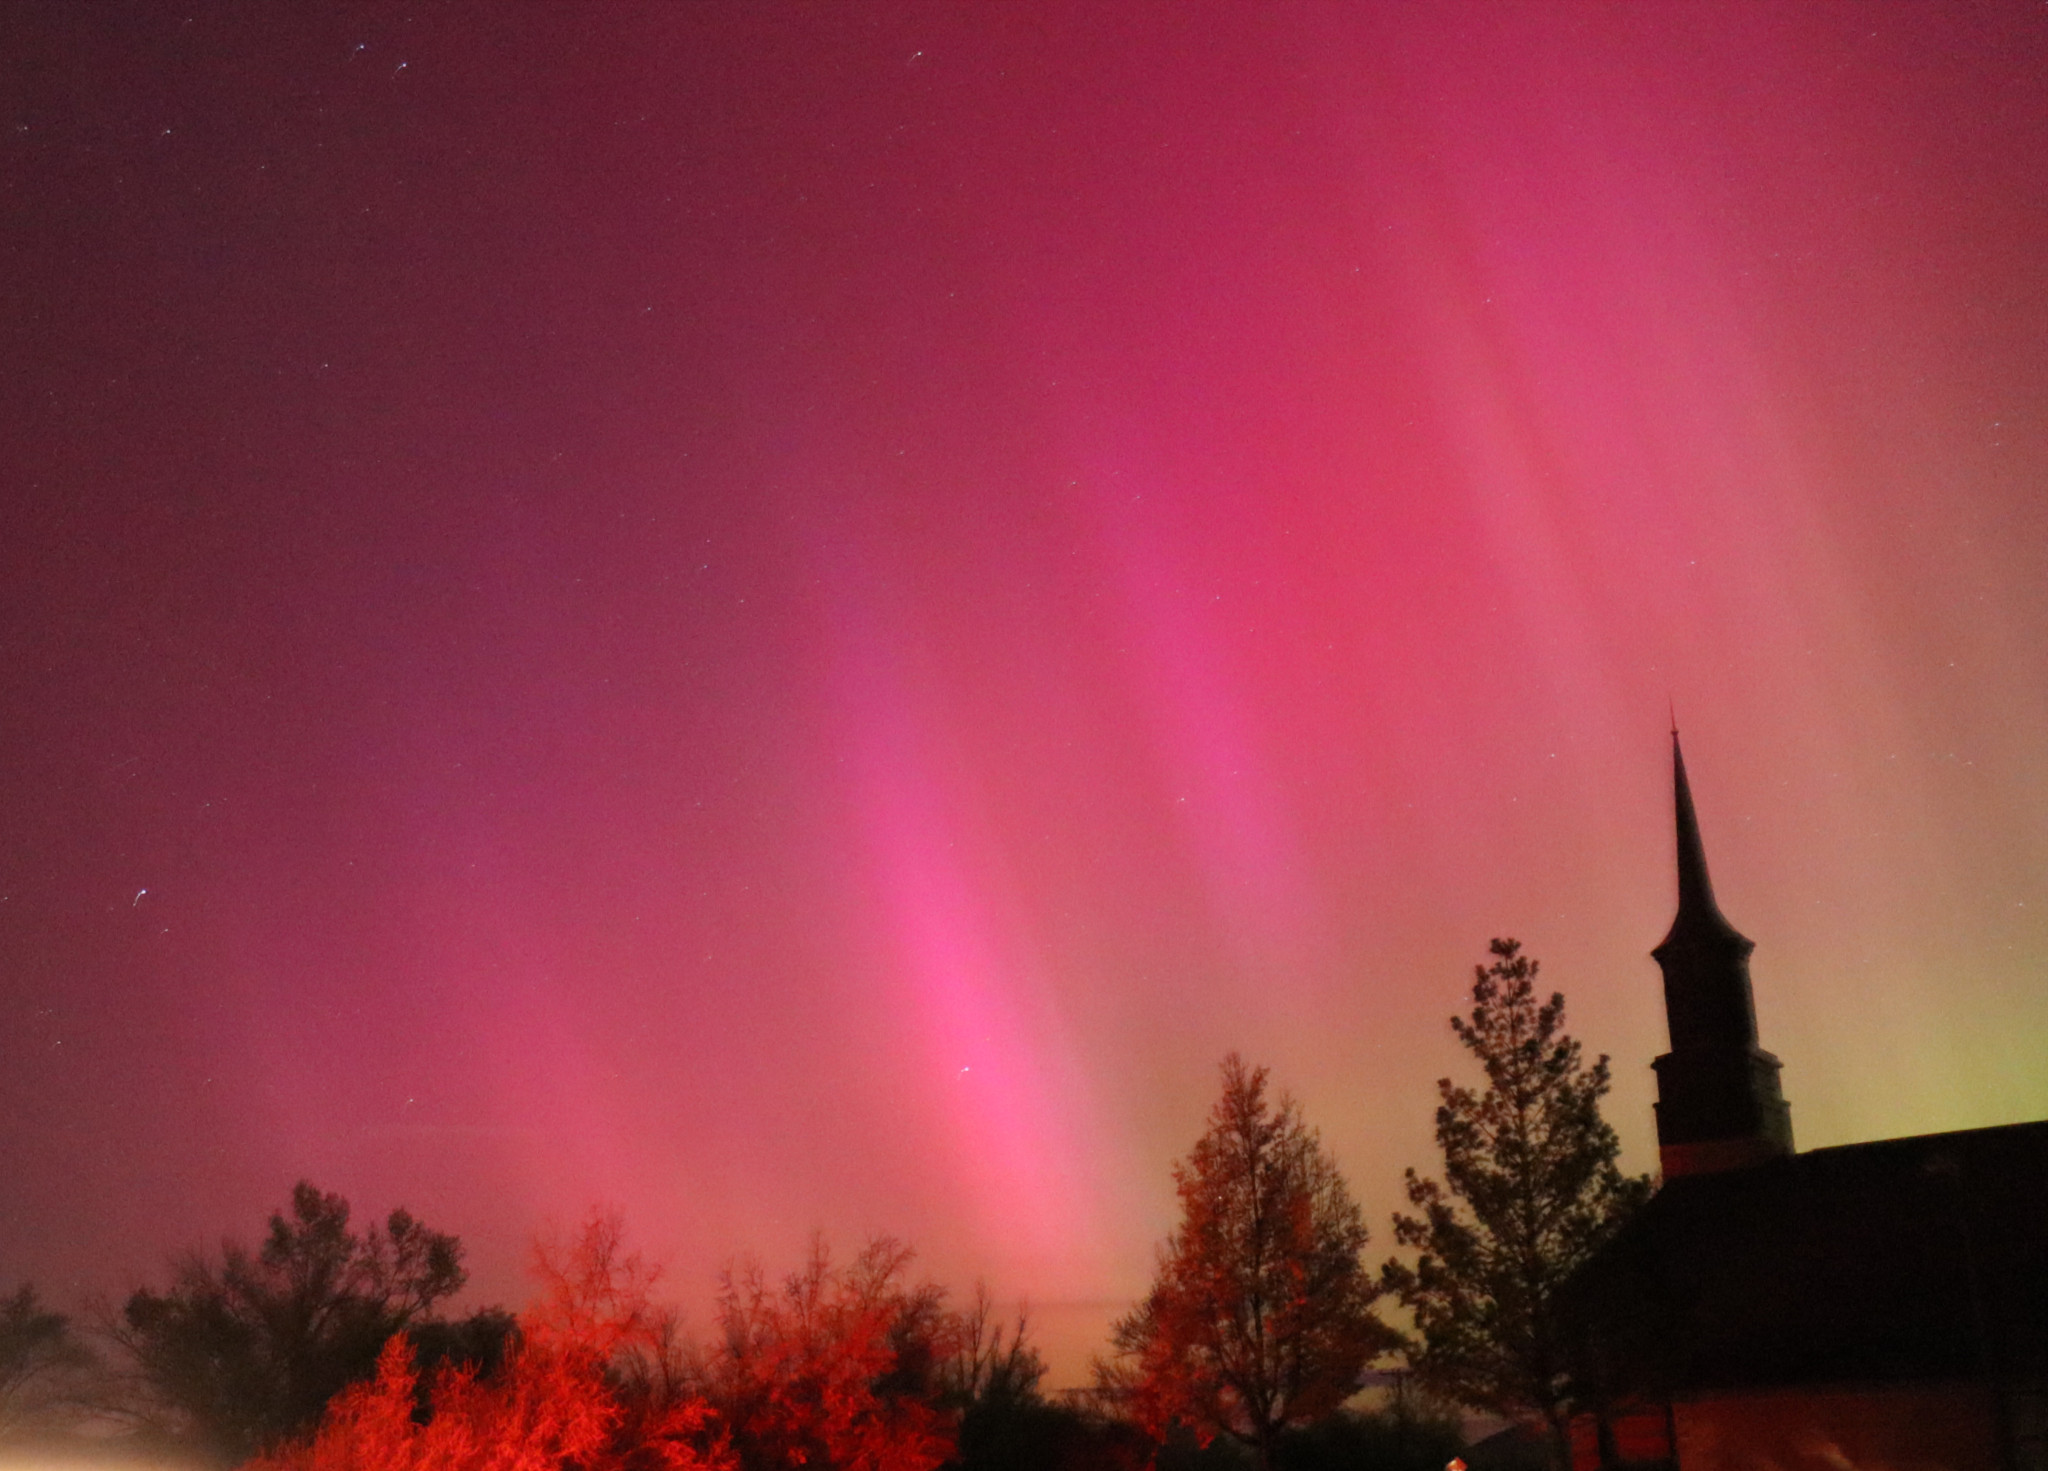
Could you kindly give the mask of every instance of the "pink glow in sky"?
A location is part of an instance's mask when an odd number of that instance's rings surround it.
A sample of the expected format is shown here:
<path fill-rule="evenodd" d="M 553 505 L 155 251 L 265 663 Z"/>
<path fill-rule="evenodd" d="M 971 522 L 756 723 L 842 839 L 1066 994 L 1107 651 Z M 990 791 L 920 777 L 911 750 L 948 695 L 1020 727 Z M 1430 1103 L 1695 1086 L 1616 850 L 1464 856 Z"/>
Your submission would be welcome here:
<path fill-rule="evenodd" d="M 1675 702 L 1722 906 L 1756 942 L 1757 1007 L 1805 1146 L 2043 1117 L 2048 1087 L 2048 14 L 2036 5 L 1513 6 L 83 8 L 19 3 L 0 14 L 0 361 L 0 1285 L 33 1278 L 60 1307 L 160 1276 L 168 1254 L 259 1225 L 302 1175 L 377 1213 L 401 1203 L 470 1244 L 474 1301 L 519 1301 L 525 1246 L 539 1227 L 612 1203 L 696 1313 L 721 1261 L 892 1230 L 943 1280 L 1032 1301 L 1063 1381 L 1146 1281 L 1224 1052 L 1239 1049 L 1302 1099 L 1387 1241 L 1402 1166 L 1429 1165 L 1433 1080 L 1460 1064 L 1446 1025 L 1490 936 L 1517 935 L 1570 997 L 1573 1030 L 1617 1062 L 1612 1112 L 1635 1168 L 1653 1164 L 1648 1060 L 1665 1045 L 1653 945 L 1674 900 L 1665 719 Z"/>

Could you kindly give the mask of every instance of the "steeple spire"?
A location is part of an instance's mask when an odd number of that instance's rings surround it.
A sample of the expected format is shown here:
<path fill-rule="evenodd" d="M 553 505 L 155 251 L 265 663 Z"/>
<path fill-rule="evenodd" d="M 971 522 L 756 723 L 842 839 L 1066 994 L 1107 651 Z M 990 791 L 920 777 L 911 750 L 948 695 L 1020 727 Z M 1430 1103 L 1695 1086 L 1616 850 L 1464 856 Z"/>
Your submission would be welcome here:
<path fill-rule="evenodd" d="M 1778 1059 L 1759 1048 L 1748 962 L 1754 945 L 1723 916 L 1713 894 L 1699 824 L 1674 723 L 1672 738 L 1678 907 L 1668 934 L 1652 953 L 1663 972 L 1671 1051 L 1654 1062 L 1660 1096 L 1656 1108 L 1660 1148 L 1666 1177 L 1746 1165 L 1793 1152 L 1789 1110 L 1780 1092 Z"/>
<path fill-rule="evenodd" d="M 1714 898 L 1693 800 L 1688 782 L 1677 730 L 1674 724 L 1672 738 L 1677 844 L 1677 867 L 1679 891 L 1679 911 L 1682 916 L 1689 910 L 1719 914 Z"/>
<path fill-rule="evenodd" d="M 1745 958 L 1754 945 L 1738 933 L 1720 911 L 1713 892 L 1693 798 L 1690 789 L 1676 726 L 1671 732 L 1672 747 L 1678 889 L 1678 909 L 1667 937 L 1657 950 L 1660 954 L 1685 935 L 1710 936 L 1724 943 L 1738 942 Z M 1749 1024 L 1747 1041 L 1755 1041 L 1753 1019 Z M 1745 979 L 1742 989 L 1746 997 L 1749 989 Z"/>

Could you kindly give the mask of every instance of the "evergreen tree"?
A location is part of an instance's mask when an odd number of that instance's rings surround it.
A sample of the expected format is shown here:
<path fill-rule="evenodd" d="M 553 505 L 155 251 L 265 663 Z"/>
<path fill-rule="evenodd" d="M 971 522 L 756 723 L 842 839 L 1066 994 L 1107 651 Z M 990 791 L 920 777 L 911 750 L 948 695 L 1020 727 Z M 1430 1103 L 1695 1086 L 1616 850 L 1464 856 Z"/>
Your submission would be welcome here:
<path fill-rule="evenodd" d="M 1421 1214 L 1394 1216 L 1396 1240 L 1421 1253 L 1413 1265 L 1388 1261 L 1381 1279 L 1411 1309 L 1420 1341 L 1410 1349 L 1413 1366 L 1424 1384 L 1455 1401 L 1513 1416 L 1538 1416 L 1548 1425 L 1559 1466 L 1567 1455 L 1566 1348 L 1555 1314 L 1556 1293 L 1568 1277 L 1648 1197 L 1649 1177 L 1624 1177 L 1617 1165 L 1619 1142 L 1598 1106 L 1611 1085 L 1607 1056 L 1585 1067 L 1580 1044 L 1563 1031 L 1564 997 L 1536 1001 L 1537 964 L 1511 939 L 1494 939 L 1492 965 L 1476 967 L 1469 1018 L 1451 1018 L 1452 1031 L 1483 1066 L 1487 1086 L 1482 1093 L 1440 1079 L 1435 1135 L 1444 1157 L 1443 1182 L 1406 1172 L 1407 1196 Z"/>

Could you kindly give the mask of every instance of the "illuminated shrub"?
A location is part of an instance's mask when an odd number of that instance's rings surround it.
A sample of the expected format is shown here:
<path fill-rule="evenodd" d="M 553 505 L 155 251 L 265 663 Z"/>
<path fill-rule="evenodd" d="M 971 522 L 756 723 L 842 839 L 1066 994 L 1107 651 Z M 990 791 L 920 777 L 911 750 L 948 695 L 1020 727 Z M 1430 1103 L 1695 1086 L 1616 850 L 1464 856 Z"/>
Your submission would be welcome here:
<path fill-rule="evenodd" d="M 798 1465 L 816 1471 L 933 1471 L 954 1452 L 954 1418 L 937 1407 L 941 1366 L 953 1354 L 959 1321 L 944 1310 L 939 1288 L 905 1286 L 904 1275 L 912 1253 L 887 1237 L 874 1242 L 845 1268 L 835 1267 L 822 1243 L 816 1244 L 805 1266 L 771 1291 L 757 1267 L 726 1275 L 719 1302 L 721 1341 L 707 1368 L 706 1390 L 722 1417 L 742 1471 L 777 1471 Z"/>
<path fill-rule="evenodd" d="M 375 1375 L 334 1398 L 316 1434 L 253 1463 L 249 1471 L 791 1471 L 935 1471 L 955 1452 L 955 1414 L 941 1406 L 963 1327 L 935 1286 L 906 1286 L 907 1248 L 879 1239 L 842 1269 L 817 1245 L 805 1267 L 771 1290 L 758 1268 L 727 1275 L 719 1303 L 720 1342 L 696 1362 L 683 1362 L 647 1297 L 653 1274 L 620 1251 L 618 1223 L 598 1218 L 568 1249 L 537 1254 L 544 1294 L 520 1319 L 517 1341 L 493 1375 L 466 1366 L 419 1373 L 410 1341 L 394 1337 L 379 1358 Z"/>

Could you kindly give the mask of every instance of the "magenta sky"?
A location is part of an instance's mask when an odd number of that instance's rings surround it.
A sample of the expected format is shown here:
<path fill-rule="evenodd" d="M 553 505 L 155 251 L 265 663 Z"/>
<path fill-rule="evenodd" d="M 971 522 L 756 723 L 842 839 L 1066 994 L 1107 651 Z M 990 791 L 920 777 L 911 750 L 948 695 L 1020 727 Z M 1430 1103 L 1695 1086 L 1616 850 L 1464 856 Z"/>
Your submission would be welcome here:
<path fill-rule="evenodd" d="M 539 1226 L 611 1202 L 690 1302 L 735 1251 L 787 1262 L 809 1232 L 903 1234 L 941 1278 L 1034 1300 L 1066 1379 L 1145 1278 L 1224 1051 L 1240 1049 L 1304 1100 L 1386 1240 L 1401 1166 L 1428 1163 L 1432 1080 L 1459 1062 L 1445 1023 L 1490 935 L 1521 937 L 1620 1074 L 1611 1111 L 1637 1168 L 1652 1164 L 1649 1058 L 1664 1045 L 1653 945 L 1672 906 L 1666 707 L 1676 700 L 1722 905 L 1755 940 L 1759 1014 L 1806 1146 L 2048 1115 L 2048 13 L 2038 6 L 1103 6 L 93 7 L 0 9 L 0 1285 L 33 1277 L 62 1305 L 159 1276 L 167 1253 L 259 1224 L 302 1174 L 376 1212 L 401 1202 L 470 1243 L 476 1300 L 519 1300 L 523 1246 Z"/>

